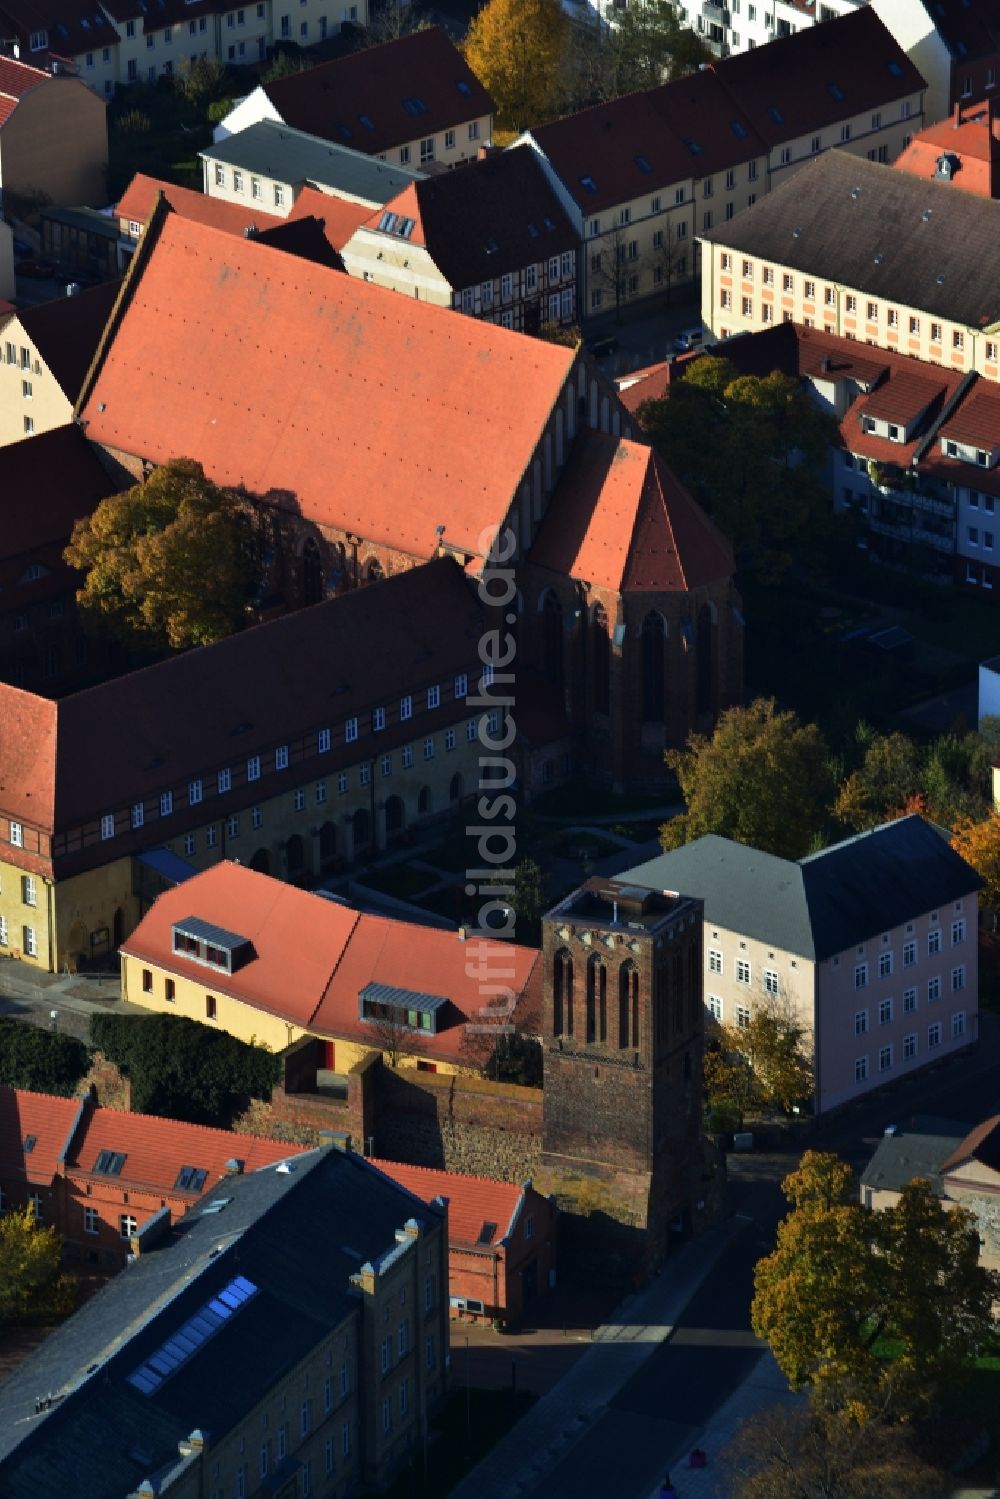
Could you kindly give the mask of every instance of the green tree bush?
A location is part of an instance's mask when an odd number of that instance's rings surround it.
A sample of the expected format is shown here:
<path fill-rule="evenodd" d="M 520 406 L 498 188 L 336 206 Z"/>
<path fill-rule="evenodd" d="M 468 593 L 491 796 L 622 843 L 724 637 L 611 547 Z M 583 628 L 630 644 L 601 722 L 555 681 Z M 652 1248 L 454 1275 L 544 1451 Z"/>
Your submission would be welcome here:
<path fill-rule="evenodd" d="M 17 1019 L 3 1016 L 0 1020 L 0 1085 L 62 1096 L 71 1096 L 88 1070 L 90 1063 L 90 1052 L 86 1045 L 74 1037 L 50 1031 Z"/>
<path fill-rule="evenodd" d="M 48 1321 L 65 1316 L 74 1308 L 77 1283 L 61 1269 L 62 1243 L 54 1228 L 36 1223 L 33 1209 L 28 1207 L 20 1211 L 11 1211 L 0 1217 L 0 1325 L 13 1325 Z"/>

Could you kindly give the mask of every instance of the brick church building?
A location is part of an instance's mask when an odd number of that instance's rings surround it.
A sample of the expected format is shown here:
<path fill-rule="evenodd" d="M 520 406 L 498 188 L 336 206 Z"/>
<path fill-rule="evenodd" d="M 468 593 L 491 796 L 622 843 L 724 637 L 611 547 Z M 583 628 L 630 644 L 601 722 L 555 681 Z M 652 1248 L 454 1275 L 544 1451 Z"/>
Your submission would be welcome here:
<path fill-rule="evenodd" d="M 659 777 L 664 746 L 680 744 L 742 696 L 742 622 L 730 547 L 658 457 L 632 438 L 633 419 L 585 353 L 469 319 L 180 217 L 161 202 L 133 260 L 77 411 L 87 436 L 125 483 L 175 456 L 195 457 L 214 481 L 241 489 L 255 506 L 264 530 L 269 590 L 285 607 L 303 606 L 398 573 L 442 553 L 456 557 L 473 586 L 512 538 L 517 594 L 497 622 L 516 637 L 514 706 L 522 782 L 527 790 L 580 771 L 600 774 L 619 786 Z"/>

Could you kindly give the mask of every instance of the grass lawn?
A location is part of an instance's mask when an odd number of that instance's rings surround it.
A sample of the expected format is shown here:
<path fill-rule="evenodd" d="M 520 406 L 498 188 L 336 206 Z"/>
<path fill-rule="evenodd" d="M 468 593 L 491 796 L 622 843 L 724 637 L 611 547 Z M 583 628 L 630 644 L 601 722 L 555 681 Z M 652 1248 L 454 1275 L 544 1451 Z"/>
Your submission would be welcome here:
<path fill-rule="evenodd" d="M 534 1403 L 536 1397 L 532 1393 L 475 1389 L 453 1391 L 442 1408 L 431 1420 L 426 1481 L 423 1472 L 423 1453 L 416 1448 L 409 1466 L 402 1471 L 394 1484 L 382 1493 L 382 1499 L 413 1499 L 417 1496 L 431 1496 L 435 1499 L 443 1499 L 476 1463 L 480 1461 Z"/>

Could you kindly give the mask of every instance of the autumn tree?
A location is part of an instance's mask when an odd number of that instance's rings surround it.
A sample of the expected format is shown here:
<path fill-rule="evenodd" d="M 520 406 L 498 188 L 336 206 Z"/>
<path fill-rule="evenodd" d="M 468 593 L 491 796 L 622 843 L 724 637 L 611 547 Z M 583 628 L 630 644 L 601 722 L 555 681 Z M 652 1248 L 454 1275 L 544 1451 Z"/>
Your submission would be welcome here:
<path fill-rule="evenodd" d="M 771 579 L 785 573 L 797 550 L 813 550 L 831 528 L 825 468 L 829 446 L 836 438 L 836 422 L 811 401 L 797 380 L 777 371 L 763 377 L 738 374 L 730 360 L 706 354 L 688 365 L 682 379 L 672 383 L 669 398 L 647 402 L 639 410 L 638 417 L 650 440 L 732 541 L 740 563 Z"/>
<path fill-rule="evenodd" d="M 778 1108 L 786 1113 L 813 1095 L 813 1075 L 811 1049 L 808 1034 L 790 1006 L 771 996 L 764 996 L 750 1010 L 743 1024 L 720 1026 L 718 1035 L 719 1053 L 705 1069 L 706 1091 L 711 1105 L 722 1099 L 738 1110 L 741 1122 L 752 1107 Z"/>
<path fill-rule="evenodd" d="M 806 1151 L 799 1168 L 781 1184 L 793 1209 L 780 1225 L 775 1251 L 757 1263 L 751 1319 L 755 1333 L 767 1341 L 790 1385 L 826 1388 L 846 1381 L 859 1393 L 855 1405 L 873 1407 L 890 1389 L 896 1410 L 904 1414 L 920 1409 L 978 1357 L 993 1334 L 991 1307 L 1000 1290 L 1000 1276 L 979 1264 L 979 1234 L 971 1214 L 961 1207 L 945 1207 L 926 1181 L 918 1179 L 904 1187 L 895 1206 L 874 1212 L 860 1206 L 849 1167 L 834 1156 Z M 892 1348 L 892 1360 L 883 1361 L 881 1347 Z"/>
<path fill-rule="evenodd" d="M 90 517 L 77 521 L 64 555 L 67 562 L 84 573 L 84 582 L 76 597 L 82 611 L 128 641 L 153 647 L 177 649 L 213 643 L 244 624 L 249 600 L 259 582 L 260 568 L 250 520 L 238 497 L 207 480 L 200 465 L 189 459 L 174 459 L 160 467 L 143 483 L 102 501 Z"/>
<path fill-rule="evenodd" d="M 822 823 L 832 790 L 827 747 L 816 725 L 802 725 L 792 711 L 779 711 L 773 699 L 755 699 L 748 707 L 733 707 L 722 714 L 710 739 L 698 734 L 689 738 L 687 750 L 666 752 L 666 763 L 676 772 L 687 811 L 661 828 L 661 841 L 665 849 L 675 848 L 711 832 L 791 860 L 805 855 Z"/>
<path fill-rule="evenodd" d="M 464 50 L 468 65 L 492 95 L 497 105 L 497 124 L 518 132 L 541 123 L 553 114 L 558 96 L 560 69 L 570 23 L 558 0 L 488 0 L 470 24 Z"/>
<path fill-rule="evenodd" d="M 539 864 L 534 859 L 523 859 L 514 867 L 512 893 L 510 898 L 515 916 L 518 941 L 534 945 L 540 943 L 541 933 L 540 921 L 545 907 L 545 877 Z"/>
<path fill-rule="evenodd" d="M 864 831 L 899 815 L 923 788 L 923 756 L 917 745 L 903 733 L 895 732 L 885 735 L 874 735 L 866 725 L 859 725 L 859 735 L 865 746 L 862 764 L 848 776 L 839 788 L 833 810 L 837 819 L 856 832 Z"/>
<path fill-rule="evenodd" d="M 885 1419 L 882 1413 L 856 1414 L 851 1411 L 848 1391 L 842 1398 L 832 1401 L 816 1398 L 755 1413 L 752 1420 L 743 1422 L 733 1442 L 724 1450 L 719 1463 L 729 1479 L 726 1491 L 733 1499 L 915 1499 L 931 1499 L 950 1490 L 943 1474 L 928 1465 L 915 1450 L 912 1429 Z"/>
<path fill-rule="evenodd" d="M 979 893 L 979 901 L 981 906 L 995 913 L 1000 907 L 1000 817 L 995 813 L 983 820 L 975 822 L 970 819 L 962 819 L 956 826 L 950 844 L 986 883 Z"/>
<path fill-rule="evenodd" d="M 61 1269 L 62 1243 L 54 1227 L 37 1224 L 32 1207 L 21 1210 L 11 1210 L 0 1217 L 0 1325 L 43 1321 L 68 1314 L 73 1308 L 75 1297 L 75 1282 Z"/>
<path fill-rule="evenodd" d="M 710 50 L 694 31 L 681 26 L 672 0 L 643 0 L 616 11 L 611 24 L 572 25 L 563 59 L 563 89 L 559 107 L 567 113 L 695 72 L 702 63 L 712 61 Z"/>

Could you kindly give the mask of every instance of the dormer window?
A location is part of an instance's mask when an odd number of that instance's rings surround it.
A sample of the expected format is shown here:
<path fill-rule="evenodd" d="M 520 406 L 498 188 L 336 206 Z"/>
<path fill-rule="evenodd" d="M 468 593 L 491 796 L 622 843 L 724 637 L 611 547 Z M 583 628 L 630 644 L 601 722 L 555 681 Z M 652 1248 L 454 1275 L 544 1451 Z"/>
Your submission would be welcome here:
<path fill-rule="evenodd" d="M 976 461 L 979 466 L 985 467 L 989 467 L 989 454 L 983 450 L 977 450 L 976 455 Z"/>
<path fill-rule="evenodd" d="M 368 983 L 359 993 L 359 1017 L 376 1027 L 388 1024 L 428 1034 L 436 1034 L 440 1029 L 440 1018 L 449 1001 L 445 997 L 378 983 Z"/>
<path fill-rule="evenodd" d="M 250 939 L 193 916 L 173 924 L 172 932 L 173 951 L 187 959 L 230 974 L 255 955 Z"/>

